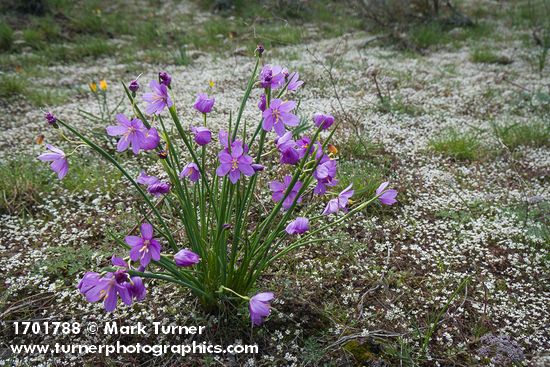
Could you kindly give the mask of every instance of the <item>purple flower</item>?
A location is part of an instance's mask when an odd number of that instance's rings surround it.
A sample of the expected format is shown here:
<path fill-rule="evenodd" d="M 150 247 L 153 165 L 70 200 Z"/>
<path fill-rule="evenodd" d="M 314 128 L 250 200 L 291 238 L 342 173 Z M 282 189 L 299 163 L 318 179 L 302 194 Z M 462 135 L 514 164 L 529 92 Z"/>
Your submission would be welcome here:
<path fill-rule="evenodd" d="M 205 93 L 199 93 L 196 100 L 194 104 L 194 108 L 200 112 L 204 114 L 211 112 L 212 109 L 215 102 L 215 98 L 213 98 L 209 99 L 207 94 Z"/>
<path fill-rule="evenodd" d="M 251 165 L 255 172 L 259 172 L 264 170 L 265 168 L 266 167 L 260 164 L 251 164 Z"/>
<path fill-rule="evenodd" d="M 389 184 L 389 182 L 383 182 L 378 188 L 376 191 L 376 194 L 381 204 L 386 205 L 392 205 L 396 203 L 398 201 L 394 198 L 397 196 L 397 191 L 393 189 L 386 190 L 386 189 Z"/>
<path fill-rule="evenodd" d="M 271 103 L 268 109 L 263 112 L 263 116 L 264 120 L 262 126 L 265 131 L 270 131 L 274 128 L 277 134 L 281 137 L 285 132 L 285 125 L 290 126 L 297 126 L 299 123 L 299 117 L 289 112 L 296 108 L 296 103 L 293 101 L 288 101 L 284 102 L 279 99 L 274 99 Z"/>
<path fill-rule="evenodd" d="M 166 107 L 170 108 L 173 104 L 168 92 L 167 86 L 164 84 L 160 84 L 158 81 L 154 80 L 150 82 L 149 86 L 152 90 L 152 92 L 144 93 L 143 100 L 148 103 L 146 109 L 146 113 L 150 115 L 155 114 L 160 115 Z"/>
<path fill-rule="evenodd" d="M 104 277 L 100 277 L 99 273 L 89 272 L 86 273 L 79 283 L 78 288 L 81 293 L 85 295 L 88 302 L 95 302 L 103 300 L 105 310 L 110 312 L 115 310 L 118 302 L 118 296 L 127 305 L 132 305 L 132 296 L 125 284 L 128 278 L 126 271 L 118 271 L 114 273 L 110 272 L 106 273 Z"/>
<path fill-rule="evenodd" d="M 280 163 L 294 165 L 301 159 L 299 150 L 296 150 L 297 146 L 296 142 L 292 138 L 292 132 L 288 131 L 284 135 L 280 137 L 275 140 L 275 144 L 281 155 L 280 158 Z"/>
<path fill-rule="evenodd" d="M 315 113 L 313 117 L 313 120 L 316 126 L 326 130 L 327 129 L 334 123 L 334 117 L 331 115 L 327 115 L 319 113 Z"/>
<path fill-rule="evenodd" d="M 131 247 L 130 254 L 130 260 L 135 261 L 139 260 L 141 265 L 145 267 L 149 264 L 151 260 L 158 261 L 160 260 L 160 256 L 161 246 L 158 240 L 153 238 L 153 226 L 148 223 L 143 223 L 140 228 L 141 236 L 125 236 L 125 242 Z"/>
<path fill-rule="evenodd" d="M 128 290 L 130 294 L 136 301 L 140 301 L 144 299 L 146 295 L 147 292 L 143 282 L 142 278 L 138 276 L 132 276 L 131 278 L 130 276 L 130 281 L 125 283 L 125 285 Z"/>
<path fill-rule="evenodd" d="M 57 121 L 57 119 L 55 115 L 51 112 L 46 112 L 44 116 L 47 121 L 50 125 L 55 125 Z"/>
<path fill-rule="evenodd" d="M 175 256 L 174 254 L 174 259 L 177 266 L 182 267 L 186 267 L 191 266 L 196 264 L 201 261 L 200 256 L 188 249 L 181 249 Z"/>
<path fill-rule="evenodd" d="M 201 176 L 200 171 L 198 167 L 195 163 L 188 163 L 183 169 L 180 174 L 180 178 L 187 177 L 190 181 L 195 182 L 199 180 Z"/>
<path fill-rule="evenodd" d="M 269 184 L 270 189 L 272 192 L 272 201 L 278 202 L 283 199 L 288 188 L 292 181 L 292 177 L 290 175 L 286 175 L 283 180 L 283 182 L 275 181 L 271 181 Z M 292 205 L 298 193 L 302 187 L 302 183 L 299 181 L 297 181 L 291 190 L 289 194 L 284 200 L 282 205 L 284 209 L 289 209 Z M 296 202 L 299 203 L 303 200 L 299 197 Z"/>
<path fill-rule="evenodd" d="M 265 64 L 262 69 L 259 76 L 260 80 L 260 84 L 262 88 L 267 88 L 276 89 L 284 86 L 285 82 L 285 75 L 281 66 L 276 65 L 272 66 L 273 65 Z"/>
<path fill-rule="evenodd" d="M 266 95 L 264 94 L 263 93 L 260 97 L 260 101 L 258 103 L 258 107 L 260 111 L 264 112 L 266 108 L 267 101 L 266 99 Z"/>
<path fill-rule="evenodd" d="M 274 299 L 274 294 L 271 292 L 263 292 L 256 295 L 250 298 L 249 305 L 249 310 L 252 323 L 254 326 L 258 326 L 262 324 L 264 320 L 270 313 L 270 303 L 268 303 Z"/>
<path fill-rule="evenodd" d="M 321 195 L 325 194 L 327 186 L 335 186 L 338 184 L 338 180 L 335 178 L 337 170 L 337 164 L 336 160 L 331 159 L 328 155 L 324 155 L 316 169 L 314 173 L 314 176 L 317 181 L 317 184 L 314 190 L 314 193 Z"/>
<path fill-rule="evenodd" d="M 139 183 L 147 186 L 147 191 L 151 194 L 155 196 L 159 196 L 165 194 L 169 192 L 171 188 L 170 184 L 162 181 L 154 176 L 147 176 L 145 171 L 141 171 L 136 181 Z"/>
<path fill-rule="evenodd" d="M 52 153 L 48 152 L 44 153 L 39 156 L 38 155 L 38 159 L 42 161 L 50 161 L 52 162 L 50 166 L 52 170 L 58 174 L 58 179 L 63 179 L 66 175 L 69 168 L 69 164 L 64 152 L 60 149 L 56 147 L 46 143 L 46 148 Z"/>
<path fill-rule="evenodd" d="M 136 301 L 140 301 L 144 299 L 146 295 L 146 289 L 143 283 L 143 280 L 138 276 L 134 276 L 130 277 L 127 275 L 127 271 L 131 267 L 121 258 L 113 255 L 111 259 L 111 263 L 115 266 L 121 268 L 115 272 L 115 277 L 119 276 L 120 280 L 125 278 L 123 275 L 126 274 L 126 278 L 129 279 L 130 280 L 122 284 L 128 289 L 130 294 Z M 138 270 L 142 272 L 144 269 Z"/>
<path fill-rule="evenodd" d="M 201 146 L 203 146 L 207 144 L 211 141 L 212 137 L 211 133 L 209 129 L 205 127 L 200 126 L 198 127 L 191 127 L 191 130 L 194 135 L 194 139 L 197 144 Z"/>
<path fill-rule="evenodd" d="M 162 71 L 158 73 L 159 83 L 165 85 L 166 87 L 170 87 L 171 82 L 172 78 L 170 74 L 169 75 L 166 71 Z"/>
<path fill-rule="evenodd" d="M 252 176 L 255 172 L 254 168 L 252 167 L 253 159 L 245 153 L 243 143 L 237 140 L 231 144 L 231 150 L 225 149 L 221 151 L 218 156 L 221 165 L 217 168 L 216 173 L 219 176 L 226 176 L 229 172 L 229 179 L 234 184 L 240 179 L 241 173 L 247 176 Z"/>
<path fill-rule="evenodd" d="M 131 145 L 134 154 L 138 154 L 140 149 L 149 150 L 155 149 L 158 145 L 160 138 L 156 129 L 152 128 L 148 130 L 143 124 L 142 121 L 136 118 L 130 121 L 124 114 L 117 114 L 116 118 L 120 125 L 112 126 L 108 126 L 106 129 L 107 134 L 111 136 L 122 136 L 119 140 L 117 146 L 117 151 L 120 152 L 124 151 Z"/>
<path fill-rule="evenodd" d="M 286 229 L 285 229 L 287 233 L 291 235 L 298 234 L 302 234 L 309 230 L 309 219 L 304 217 L 297 217 L 296 219 L 287 225 Z"/>
<path fill-rule="evenodd" d="M 294 72 L 291 76 L 287 88 L 288 91 L 296 91 L 299 87 L 303 85 L 304 82 L 299 80 L 299 74 L 298 72 Z"/>
<path fill-rule="evenodd" d="M 327 205 L 322 214 L 327 215 L 341 211 L 347 211 L 347 207 L 349 200 L 354 194 L 354 190 L 352 190 L 352 184 L 351 184 L 339 194 L 337 198 L 330 200 Z"/>
<path fill-rule="evenodd" d="M 137 80 L 132 80 L 129 85 L 129 87 L 128 87 L 130 91 L 135 92 L 140 88 L 140 86 Z"/>

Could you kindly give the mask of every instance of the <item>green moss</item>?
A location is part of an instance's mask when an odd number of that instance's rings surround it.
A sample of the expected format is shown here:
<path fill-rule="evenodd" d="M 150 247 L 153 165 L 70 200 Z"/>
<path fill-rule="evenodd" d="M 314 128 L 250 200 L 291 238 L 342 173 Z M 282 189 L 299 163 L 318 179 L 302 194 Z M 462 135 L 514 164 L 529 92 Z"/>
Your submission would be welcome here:
<path fill-rule="evenodd" d="M 471 61 L 476 63 L 480 63 L 497 64 L 506 65 L 512 63 L 512 60 L 505 56 L 497 54 L 492 51 L 485 48 L 476 48 L 471 52 L 470 57 Z"/>

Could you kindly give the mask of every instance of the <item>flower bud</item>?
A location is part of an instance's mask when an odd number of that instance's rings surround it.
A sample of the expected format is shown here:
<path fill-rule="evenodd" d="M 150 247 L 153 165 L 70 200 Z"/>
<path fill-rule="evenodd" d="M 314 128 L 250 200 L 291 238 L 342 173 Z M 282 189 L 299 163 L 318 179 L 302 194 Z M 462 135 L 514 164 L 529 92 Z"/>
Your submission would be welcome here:
<path fill-rule="evenodd" d="M 162 84 L 166 85 L 166 87 L 170 87 L 171 82 L 172 78 L 170 74 L 169 74 L 165 71 L 161 71 L 158 76 L 159 78 L 159 83 Z"/>
<path fill-rule="evenodd" d="M 92 93 L 96 93 L 98 88 L 97 84 L 95 82 L 91 82 L 90 84 L 89 82 L 89 88 Z"/>
<path fill-rule="evenodd" d="M 55 128 L 58 128 L 57 121 L 57 119 L 55 115 L 51 112 L 46 112 L 44 116 L 48 123 L 49 124 Z"/>
<path fill-rule="evenodd" d="M 102 91 L 106 91 L 108 87 L 107 88 L 107 83 L 105 79 L 103 79 L 99 82 L 99 86 Z"/>
<path fill-rule="evenodd" d="M 140 86 L 137 80 L 132 80 L 129 85 L 129 90 L 136 93 Z"/>
<path fill-rule="evenodd" d="M 258 57 L 262 57 L 262 55 L 265 50 L 265 49 L 263 45 L 264 44 L 258 44 L 256 50 L 255 49 L 255 53 Z"/>

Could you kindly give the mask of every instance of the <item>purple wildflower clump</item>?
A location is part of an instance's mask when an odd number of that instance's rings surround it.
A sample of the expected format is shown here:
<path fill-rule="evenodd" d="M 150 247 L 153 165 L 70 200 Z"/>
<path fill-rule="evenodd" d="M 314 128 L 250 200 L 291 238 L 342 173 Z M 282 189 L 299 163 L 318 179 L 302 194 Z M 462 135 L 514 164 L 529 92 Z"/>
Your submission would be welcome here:
<path fill-rule="evenodd" d="M 99 274 L 94 272 L 87 272 L 78 284 L 78 288 L 81 293 L 85 295 L 88 302 L 97 302 L 102 300 L 106 311 L 111 312 L 115 310 L 118 302 L 118 297 L 127 305 L 131 305 L 134 299 L 138 301 L 142 300 L 146 294 L 146 290 L 141 278 L 137 276 L 130 277 L 128 273 L 129 266 L 123 259 L 113 256 L 111 261 L 114 266 L 119 267 L 116 271 L 106 273 L 103 277 Z"/>
<path fill-rule="evenodd" d="M 158 261 L 160 260 L 161 245 L 159 241 L 153 237 L 153 226 L 148 223 L 143 223 L 140 227 L 141 236 L 125 236 L 125 242 L 131 247 L 130 254 L 130 258 L 133 262 L 139 260 L 142 267 L 147 267 L 151 260 Z"/>
<path fill-rule="evenodd" d="M 285 75 L 284 70 L 281 66 L 275 65 L 271 66 L 273 65 L 265 64 L 262 69 L 259 76 L 260 80 L 260 84 L 262 88 L 270 88 L 274 90 L 279 88 L 285 85 Z"/>
<path fill-rule="evenodd" d="M 381 204 L 390 206 L 394 204 L 398 201 L 394 198 L 396 198 L 397 194 L 398 194 L 396 190 L 392 189 L 386 189 L 389 184 L 389 182 L 383 182 L 378 188 L 376 191 L 376 194 Z"/>
<path fill-rule="evenodd" d="M 303 234 L 309 230 L 309 219 L 304 217 L 297 217 L 294 221 L 290 222 L 285 229 L 286 232 L 291 235 L 299 234 Z"/>
<path fill-rule="evenodd" d="M 161 84 L 157 81 L 154 80 L 150 82 L 149 87 L 151 88 L 152 92 L 145 93 L 143 96 L 143 100 L 148 104 L 145 111 L 149 115 L 154 115 L 152 114 L 160 115 L 165 108 L 169 108 L 173 106 L 173 102 L 169 95 L 167 86 L 165 84 Z"/>
<path fill-rule="evenodd" d="M 155 176 L 150 176 L 146 175 L 145 171 L 141 171 L 141 172 L 136 181 L 137 182 L 147 186 L 147 191 L 151 194 L 155 196 L 159 196 L 166 193 L 170 192 L 171 188 L 170 184 L 162 181 Z"/>
<path fill-rule="evenodd" d="M 285 131 L 285 126 L 298 126 L 300 119 L 290 112 L 296 107 L 296 102 L 292 101 L 288 101 L 284 102 L 280 99 L 274 99 L 269 106 L 263 113 L 264 120 L 262 126 L 263 129 L 268 132 L 274 129 L 276 133 L 280 136 L 284 135 Z"/>
<path fill-rule="evenodd" d="M 194 104 L 194 108 L 198 111 L 204 114 L 206 114 L 212 111 L 215 102 L 215 98 L 209 98 L 207 94 L 205 93 L 199 93 L 196 100 Z"/>
<path fill-rule="evenodd" d="M 178 253 L 174 255 L 174 259 L 177 266 L 182 267 L 188 267 L 196 264 L 199 263 L 201 259 L 200 259 L 199 255 L 188 249 L 183 249 L 178 252 Z"/>
<path fill-rule="evenodd" d="M 206 145 L 211 142 L 212 136 L 211 132 L 208 128 L 200 126 L 198 127 L 191 127 L 191 132 L 193 133 L 195 142 L 199 145 L 202 146 Z"/>
<path fill-rule="evenodd" d="M 217 176 L 223 177 L 229 174 L 230 181 L 234 184 L 240 179 L 241 173 L 247 176 L 252 176 L 256 172 L 252 166 L 253 162 L 253 158 L 246 154 L 242 141 L 235 140 L 231 145 L 231 149 L 224 149 L 217 155 L 220 163 L 216 171 Z"/>
<path fill-rule="evenodd" d="M 270 189 L 272 192 L 272 199 L 275 203 L 281 201 L 284 197 L 292 181 L 292 177 L 290 175 L 286 175 L 283 179 L 283 182 L 275 181 L 271 181 L 269 184 Z M 282 206 L 286 211 L 291 207 L 299 192 L 302 187 L 302 182 L 297 181 L 292 188 L 290 192 L 283 202 Z M 301 203 L 303 197 L 299 197 L 295 203 Z"/>
<path fill-rule="evenodd" d="M 116 118 L 119 124 L 114 126 L 108 126 L 106 129 L 108 135 L 113 136 L 121 136 L 117 145 L 117 151 L 122 152 L 131 147 L 134 154 L 138 154 L 140 149 L 147 151 L 155 149 L 161 140 L 156 129 L 154 128 L 147 129 L 141 120 L 137 118 L 130 120 L 123 114 L 117 114 Z"/>
<path fill-rule="evenodd" d="M 38 156 L 38 159 L 42 161 L 48 161 L 52 162 L 50 166 L 53 171 L 57 173 L 58 177 L 60 180 L 64 178 L 68 172 L 69 164 L 65 154 L 62 150 L 56 147 L 46 143 L 46 148 L 50 151 L 42 154 Z"/>
<path fill-rule="evenodd" d="M 523 361 L 525 358 L 523 351 L 519 344 L 509 336 L 505 335 L 500 335 L 496 336 L 492 334 L 486 334 L 480 338 L 481 346 L 478 351 L 479 355 L 483 357 L 490 358 L 492 364 L 499 366 L 506 366 L 515 365 Z"/>
<path fill-rule="evenodd" d="M 201 176 L 199 168 L 195 163 L 191 162 L 186 165 L 182 170 L 179 176 L 181 178 L 187 177 L 190 181 L 195 182 L 199 180 Z"/>
<path fill-rule="evenodd" d="M 271 310 L 270 302 L 275 298 L 273 292 L 261 292 L 250 298 L 249 305 L 249 310 L 252 323 L 255 327 L 261 325 L 270 314 Z"/>
<path fill-rule="evenodd" d="M 314 190 L 314 193 L 321 195 L 325 194 L 328 187 L 336 186 L 338 184 L 338 180 L 336 178 L 337 168 L 337 164 L 336 160 L 332 159 L 327 155 L 324 155 L 319 164 L 314 172 L 314 176 L 317 181 L 317 184 Z"/>
<path fill-rule="evenodd" d="M 353 196 L 354 192 L 352 188 L 352 183 L 342 191 L 338 194 L 337 198 L 331 199 L 328 203 L 325 209 L 322 214 L 324 215 L 328 215 L 342 211 L 347 211 L 347 206 L 349 202 L 349 199 Z"/>

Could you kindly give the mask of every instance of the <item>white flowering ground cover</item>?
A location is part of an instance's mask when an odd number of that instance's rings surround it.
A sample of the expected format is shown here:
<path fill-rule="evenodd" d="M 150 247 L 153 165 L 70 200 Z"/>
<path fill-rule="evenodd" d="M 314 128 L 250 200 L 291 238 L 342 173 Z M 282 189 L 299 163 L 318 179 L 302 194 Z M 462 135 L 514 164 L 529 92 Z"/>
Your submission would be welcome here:
<path fill-rule="evenodd" d="M 58 182 L 43 164 L 34 165 L 41 180 L 46 182 L 18 214 L 4 210 L 0 215 L 1 342 L 23 343 L 33 339 L 14 336 L 11 321 L 32 319 L 95 322 L 114 320 L 128 323 L 160 321 L 168 325 L 207 325 L 207 335 L 200 342 L 259 344 L 258 355 L 172 355 L 62 356 L 34 355 L 10 356 L 4 348 L 0 360 L 6 365 L 148 365 L 367 366 L 467 366 L 500 364 L 483 354 L 483 335 L 507 336 L 507 347 L 524 356 L 520 365 L 546 366 L 550 364 L 550 302 L 548 204 L 550 145 L 525 142 L 510 148 L 495 133 L 494 126 L 538 124 L 542 136 L 550 122 L 550 72 L 539 73 L 530 60 L 536 47 L 520 40 L 523 34 L 495 21 L 495 37 L 483 41 L 513 62 L 501 64 L 474 63 L 470 55 L 479 44 L 440 47 L 421 55 L 368 43 L 372 35 L 358 32 L 331 39 L 266 50 L 265 60 L 299 71 L 306 85 L 300 95 L 303 117 L 322 109 L 331 113 L 341 122 L 337 138 L 342 183 L 355 182 L 368 187 L 387 177 L 399 191 L 398 204 L 390 208 L 375 207 L 339 231 L 322 235 L 338 238 L 314 244 L 283 260 L 260 283 L 260 289 L 271 289 L 277 296 L 272 315 L 261 328 L 250 329 L 245 308 L 235 316 L 204 314 L 189 293 L 163 283 L 148 283 L 148 296 L 141 302 L 106 314 L 100 304 L 88 304 L 75 287 L 85 270 L 106 265 L 117 247 L 106 234 L 109 229 L 122 233 L 137 220 L 136 201 L 124 181 L 89 152 L 80 153 L 87 163 L 75 169 L 75 178 Z M 200 117 L 191 109 L 196 92 L 206 89 L 212 80 L 216 106 L 208 121 L 214 131 L 226 123 L 230 109 L 237 105 L 253 64 L 253 58 L 238 54 L 198 53 L 191 65 L 140 65 L 138 72 L 109 58 L 67 65 L 48 66 L 32 83 L 41 89 L 56 86 L 85 89 L 89 80 L 107 79 L 112 107 L 124 96 L 119 80 L 127 82 L 143 72 L 140 80 L 153 80 L 160 69 L 172 73 L 180 114 L 188 126 Z M 8 162 L 32 159 L 44 150 L 34 142 L 37 135 L 62 146 L 55 130 L 46 129 L 42 111 L 20 102 L 1 102 L 0 160 Z M 94 96 L 80 96 L 52 109 L 55 114 L 89 132 L 103 133 L 104 125 L 83 119 L 77 109 L 94 110 Z M 174 336 L 81 336 L 74 337 L 42 336 L 34 342 L 109 343 L 174 342 Z M 465 159 L 434 149 L 435 143 L 452 131 L 460 136 L 475 136 L 475 156 Z M 383 93 L 394 103 L 382 109 L 372 76 L 374 72 Z M 245 120 L 252 126 L 260 116 L 254 102 L 245 110 Z M 261 90 L 254 90 L 252 99 L 257 102 Z M 138 176 L 137 165 L 126 167 Z M 112 148 L 116 142 L 99 137 Z M 267 192 L 259 199 L 269 205 Z"/>

